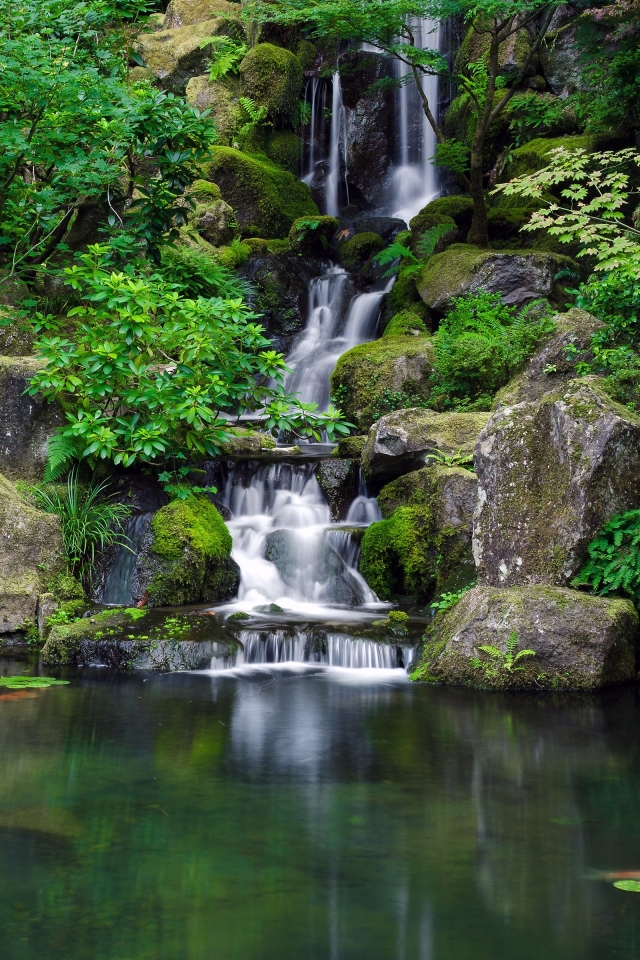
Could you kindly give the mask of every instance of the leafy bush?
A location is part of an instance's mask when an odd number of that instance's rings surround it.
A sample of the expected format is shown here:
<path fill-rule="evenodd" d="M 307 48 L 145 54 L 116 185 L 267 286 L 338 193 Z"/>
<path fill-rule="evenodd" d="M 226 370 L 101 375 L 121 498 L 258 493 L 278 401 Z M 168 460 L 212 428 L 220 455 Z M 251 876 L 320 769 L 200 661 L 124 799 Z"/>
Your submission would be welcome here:
<path fill-rule="evenodd" d="M 588 547 L 589 558 L 572 582 L 572 586 L 587 586 L 601 595 L 622 593 L 640 607 L 640 510 L 633 510 L 618 515 L 612 518 Z"/>
<path fill-rule="evenodd" d="M 435 408 L 465 410 L 489 408 L 494 393 L 505 385 L 513 374 L 531 354 L 540 338 L 554 327 L 548 312 L 531 305 L 517 313 L 515 309 L 502 304 L 498 294 L 479 293 L 456 299 L 454 309 L 441 323 L 435 338 L 435 362 L 432 377 L 431 405 Z"/>
<path fill-rule="evenodd" d="M 92 482 L 85 488 L 79 483 L 77 471 L 73 469 L 70 474 L 65 488 L 49 487 L 34 488 L 33 495 L 39 508 L 47 513 L 57 515 L 60 519 L 63 544 L 67 565 L 71 573 L 80 577 L 87 584 L 89 580 L 96 550 L 114 544 L 127 546 L 127 539 L 122 532 L 122 524 L 130 515 L 129 507 L 115 501 L 108 492 L 108 482 Z"/>
<path fill-rule="evenodd" d="M 530 93 L 514 94 L 509 109 L 509 131 L 516 146 L 520 146 L 535 138 L 553 133 L 562 133 L 565 122 L 566 101 L 548 94 L 543 96 Z"/>
<path fill-rule="evenodd" d="M 165 246 L 162 250 L 160 267 L 162 275 L 186 296 L 195 297 L 233 299 L 245 297 L 249 291 L 249 285 L 226 267 L 215 261 L 209 252 L 192 245 L 179 244 L 171 246 Z"/>

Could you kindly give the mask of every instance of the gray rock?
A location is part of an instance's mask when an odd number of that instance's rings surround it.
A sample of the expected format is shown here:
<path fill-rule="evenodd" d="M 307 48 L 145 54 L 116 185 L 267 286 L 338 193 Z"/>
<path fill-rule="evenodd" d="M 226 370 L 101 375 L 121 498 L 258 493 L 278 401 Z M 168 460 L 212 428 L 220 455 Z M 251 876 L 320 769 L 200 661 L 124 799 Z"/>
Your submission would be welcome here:
<path fill-rule="evenodd" d="M 238 5 L 227 0 L 171 0 L 166 9 L 163 25 L 164 30 L 176 29 L 185 26 L 191 26 L 208 21 L 220 16 L 231 17 L 239 17 L 241 11 Z"/>
<path fill-rule="evenodd" d="M 582 72 L 585 64 L 581 62 L 583 51 L 577 37 L 578 25 L 576 21 L 580 13 L 570 8 L 568 4 L 561 4 L 553 15 L 548 36 L 540 49 L 540 61 L 543 73 L 550 89 L 554 94 L 566 97 L 578 90 L 584 90 L 585 86 L 582 81 Z"/>
<path fill-rule="evenodd" d="M 555 330 L 528 363 L 527 367 L 499 392 L 496 397 L 496 406 L 513 405 L 520 402 L 538 399 L 546 393 L 556 390 L 564 383 L 575 377 L 577 362 L 590 362 L 593 358 L 591 344 L 593 335 L 605 327 L 604 323 L 585 311 L 575 307 L 564 313 L 555 315 Z"/>
<path fill-rule="evenodd" d="M 536 401 L 524 402 L 497 410 L 480 435 L 473 459 L 479 482 L 478 501 L 474 527 L 474 554 L 480 580 L 492 585 L 510 586 L 540 583 L 568 585 L 583 564 L 588 544 L 613 515 L 640 507 L 640 418 L 609 399 L 596 377 L 575 380 Z"/>
<path fill-rule="evenodd" d="M 499 251 L 485 250 L 462 244 L 453 244 L 444 251 L 431 257 L 417 277 L 416 285 L 421 298 L 429 308 L 445 314 L 452 310 L 454 298 L 481 291 L 500 294 L 503 303 L 512 306 L 521 307 L 535 300 L 546 299 L 552 300 L 561 293 L 553 278 L 562 269 L 570 267 L 575 269 L 575 264 L 569 257 L 545 251 Z"/>
<path fill-rule="evenodd" d="M 46 461 L 48 439 L 65 420 L 58 403 L 51 404 L 39 395 L 32 397 L 25 395 L 31 377 L 39 368 L 40 364 L 35 358 L 0 357 L 0 469 L 9 479 L 41 479 Z"/>
<path fill-rule="evenodd" d="M 358 460 L 334 458 L 320 461 L 316 475 L 319 484 L 330 506 L 333 520 L 337 521 L 346 519 L 350 505 L 358 495 L 359 481 L 359 464 Z"/>
<path fill-rule="evenodd" d="M 403 475 L 424 466 L 429 454 L 439 451 L 450 456 L 459 453 L 464 456 L 472 453 L 480 433 L 491 415 L 487 413 L 438 413 L 428 409 L 414 408 L 407 410 L 399 410 L 382 418 L 371 427 L 362 453 L 361 462 L 365 476 L 379 481 Z"/>
<path fill-rule="evenodd" d="M 456 684 L 530 690 L 543 688 L 593 690 L 635 679 L 635 656 L 638 632 L 638 616 L 631 601 L 619 599 L 612 600 L 564 589 L 538 586 L 506 589 L 478 586 L 465 594 L 454 608 L 438 616 L 429 631 L 425 649 L 417 669 L 418 679 Z M 514 630 L 518 634 L 517 650 L 532 649 L 536 655 L 521 658 L 513 671 L 506 670 L 500 661 L 478 649 L 487 644 L 506 653 L 507 640 Z M 478 659 L 483 666 L 473 665 Z"/>
<path fill-rule="evenodd" d="M 35 335 L 31 330 L 22 326 L 17 316 L 8 308 L 3 308 L 0 304 L 0 357 L 24 357 L 32 354 Z"/>
<path fill-rule="evenodd" d="M 380 188 L 385 181 L 391 162 L 392 145 L 387 135 L 389 128 L 391 98 L 388 91 L 372 88 L 375 82 L 390 74 L 390 61 L 382 55 L 362 51 L 346 54 L 341 63 L 347 68 L 342 78 L 343 101 L 345 112 L 346 173 L 351 194 L 356 194 L 356 202 L 361 199 L 374 206 L 378 204 Z"/>

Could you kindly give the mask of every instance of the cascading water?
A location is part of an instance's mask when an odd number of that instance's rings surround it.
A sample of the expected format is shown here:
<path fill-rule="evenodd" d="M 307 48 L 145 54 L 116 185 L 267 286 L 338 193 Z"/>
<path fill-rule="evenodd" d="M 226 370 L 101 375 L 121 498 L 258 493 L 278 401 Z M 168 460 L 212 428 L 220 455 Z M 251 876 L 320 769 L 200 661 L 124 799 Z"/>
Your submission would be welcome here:
<path fill-rule="evenodd" d="M 130 605 L 133 600 L 132 592 L 133 586 L 133 581 L 139 549 L 153 513 L 144 512 L 135 515 L 129 520 L 125 533 L 127 543 L 118 548 L 103 588 L 101 602 L 106 605 Z"/>
<path fill-rule="evenodd" d="M 346 160 L 346 117 L 343 102 L 340 74 L 336 72 L 333 76 L 332 89 L 332 102 L 331 125 L 329 159 L 329 168 L 326 180 L 326 211 L 329 216 L 338 216 L 341 205 L 341 185 L 344 180 L 346 196 L 346 203 L 348 204 L 348 194 Z"/>

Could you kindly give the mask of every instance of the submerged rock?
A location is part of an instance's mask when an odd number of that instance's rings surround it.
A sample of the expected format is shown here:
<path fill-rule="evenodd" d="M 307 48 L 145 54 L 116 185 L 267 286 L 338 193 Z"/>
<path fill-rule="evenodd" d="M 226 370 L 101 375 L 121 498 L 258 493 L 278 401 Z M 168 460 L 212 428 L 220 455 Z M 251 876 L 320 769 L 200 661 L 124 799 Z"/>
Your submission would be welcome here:
<path fill-rule="evenodd" d="M 576 269 L 574 261 L 564 255 L 535 250 L 517 251 L 492 251 L 457 243 L 451 245 L 443 252 L 432 256 L 418 276 L 416 283 L 419 294 L 428 308 L 447 314 L 453 307 L 453 300 L 458 297 L 481 291 L 500 294 L 503 304 L 520 307 L 538 299 L 561 299 L 561 291 L 554 278 L 559 271 L 566 268 Z"/>
<path fill-rule="evenodd" d="M 454 608 L 438 616 L 426 636 L 425 648 L 414 675 L 414 679 L 500 689 L 538 690 L 542 689 L 593 690 L 635 679 L 635 658 L 638 630 L 638 616 L 631 601 L 590 596 L 571 590 L 539 586 L 506 589 L 478 586 L 464 594 Z M 517 633 L 517 650 L 532 649 L 536 655 L 519 658 L 513 670 L 506 669 L 504 657 L 493 657 L 479 648 L 486 644 L 506 654 L 508 637 Z"/>
<path fill-rule="evenodd" d="M 21 497 L 13 484 L 0 474 L 0 636 L 17 632 L 28 626 L 33 627 L 37 621 L 39 595 L 48 594 L 51 580 L 63 567 L 62 559 L 63 555 L 60 523 L 57 517 L 41 512 Z"/>
<path fill-rule="evenodd" d="M 360 469 L 358 460 L 333 458 L 320 461 L 316 474 L 318 482 L 330 506 L 333 520 L 337 521 L 346 519 L 351 503 L 358 495 Z"/>
<path fill-rule="evenodd" d="M 498 409 L 480 435 L 473 460 L 479 481 L 478 504 L 474 532 L 474 554 L 480 578 L 489 584 L 507 586 L 540 583 L 569 584 L 586 558 L 587 545 L 614 514 L 640 507 L 640 417 L 610 400 L 597 378 L 583 378 L 537 400 Z"/>
<path fill-rule="evenodd" d="M 438 454 L 468 456 L 472 454 L 479 435 L 490 417 L 490 413 L 439 413 L 428 409 L 415 408 L 398 410 L 382 418 L 371 427 L 360 458 L 365 476 L 379 482 L 399 476 L 422 467 L 430 454 Z"/>
<path fill-rule="evenodd" d="M 23 479 L 41 479 L 47 456 L 47 441 L 65 420 L 58 403 L 51 404 L 40 395 L 33 397 L 26 395 L 30 380 L 42 364 L 34 357 L 0 357 L 0 471 L 12 480 Z"/>
<path fill-rule="evenodd" d="M 232 538 L 221 516 L 209 499 L 203 496 L 193 496 L 185 500 L 176 500 L 159 510 L 152 519 L 149 530 L 143 541 L 137 566 L 134 596 L 139 600 L 146 592 L 150 606 L 175 606 L 200 602 L 220 603 L 235 596 L 239 582 L 239 567 L 231 557 Z"/>
<path fill-rule="evenodd" d="M 408 474 L 386 485 L 379 494 L 378 501 L 384 519 L 371 525 L 366 531 L 362 543 L 360 571 L 380 599 L 392 600 L 404 597 L 427 599 L 437 593 L 461 588 L 474 580 L 475 572 L 471 547 L 473 513 L 476 501 L 477 479 L 472 471 L 457 467 L 430 466 Z"/>

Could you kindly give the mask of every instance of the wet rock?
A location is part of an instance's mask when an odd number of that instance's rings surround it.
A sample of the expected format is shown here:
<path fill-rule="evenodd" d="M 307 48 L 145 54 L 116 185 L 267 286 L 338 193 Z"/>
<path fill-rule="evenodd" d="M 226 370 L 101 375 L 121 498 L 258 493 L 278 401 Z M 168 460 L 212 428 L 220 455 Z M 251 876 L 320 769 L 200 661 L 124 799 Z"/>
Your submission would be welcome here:
<path fill-rule="evenodd" d="M 404 221 L 398 218 L 371 216 L 364 214 L 355 218 L 353 224 L 356 234 L 367 233 L 372 233 L 381 237 L 386 244 L 391 243 L 399 233 L 406 230 L 406 225 Z"/>
<path fill-rule="evenodd" d="M 290 353 L 295 337 L 303 331 L 306 325 L 309 305 L 309 282 L 321 273 L 321 266 L 318 262 L 301 256 L 267 253 L 252 256 L 240 271 L 240 275 L 250 282 L 252 290 L 248 298 L 253 308 L 261 315 L 260 322 L 266 329 L 266 335 L 272 340 L 273 348 L 286 354 Z"/>
<path fill-rule="evenodd" d="M 480 435 L 473 460 L 479 481 L 478 504 L 474 529 L 474 553 L 480 580 L 497 587 L 540 583 L 568 585 L 586 559 L 587 545 L 614 514 L 640 507 L 640 417 L 610 400 L 596 378 L 577 379 L 540 399 L 498 409 Z"/>
<path fill-rule="evenodd" d="M 331 377 L 331 387 L 332 395 L 348 420 L 354 424 L 359 431 L 363 432 L 394 406 L 409 405 L 428 400 L 430 393 L 430 376 L 433 368 L 434 354 L 431 338 L 424 336 L 386 336 L 381 339 L 360 345 L 346 352 L 341 356 Z"/>
<path fill-rule="evenodd" d="M 475 579 L 475 570 L 472 553 L 472 521 L 477 489 L 477 478 L 471 471 L 458 467 L 430 466 L 407 474 L 383 487 L 377 499 L 384 519 L 367 527 L 362 544 L 360 571 L 379 598 L 385 600 L 412 597 L 425 600 L 437 593 L 459 589 Z"/>
<path fill-rule="evenodd" d="M 202 602 L 219 603 L 230 599 L 236 594 L 239 582 L 239 567 L 231 557 L 232 540 L 221 516 L 208 498 L 198 495 L 185 500 L 173 501 L 156 513 L 142 542 L 136 570 L 133 595 L 136 601 L 147 595 L 149 606 L 174 606 Z"/>
<path fill-rule="evenodd" d="M 418 276 L 416 283 L 419 294 L 427 307 L 445 315 L 452 309 L 454 298 L 480 291 L 499 294 L 504 304 L 520 307 L 538 299 L 561 299 L 563 294 L 553 278 L 559 271 L 566 268 L 577 269 L 574 261 L 563 255 L 540 251 L 497 251 L 485 250 L 462 244 L 453 244 L 444 251 L 431 257 Z"/>
<path fill-rule="evenodd" d="M 388 91 L 372 88 L 373 84 L 391 74 L 390 60 L 378 54 L 358 51 L 346 55 L 341 61 L 341 77 L 346 125 L 345 139 L 346 147 L 346 169 L 349 185 L 365 203 L 374 206 L 379 202 L 380 191 L 390 168 L 392 146 L 386 132 L 391 129 L 391 97 Z"/>
<path fill-rule="evenodd" d="M 480 433 L 491 415 L 487 413 L 438 413 L 428 409 L 415 408 L 398 410 L 382 418 L 371 427 L 361 457 L 364 476 L 380 483 L 424 466 L 429 454 L 438 453 L 450 456 L 458 454 L 463 456 L 472 454 Z"/>
<path fill-rule="evenodd" d="M 41 366 L 37 358 L 23 357 L 0 357 L 0 470 L 10 479 L 41 479 L 46 461 L 48 439 L 65 421 L 58 403 L 50 404 L 40 395 L 32 397 L 25 394 L 31 378 Z"/>
<path fill-rule="evenodd" d="M 428 632 L 424 651 L 414 675 L 416 679 L 501 689 L 537 690 L 542 689 L 593 690 L 635 679 L 635 658 L 638 630 L 638 616 L 631 601 L 590 596 L 566 589 L 538 586 L 498 589 L 484 585 L 468 591 L 451 610 L 439 615 Z M 534 650 L 536 655 L 519 658 L 516 671 L 504 669 L 503 660 L 488 655 L 479 648 L 490 644 L 505 654 L 508 639 L 514 631 L 517 635 L 517 650 Z"/>
<path fill-rule="evenodd" d="M 62 542 L 58 518 L 38 510 L 20 496 L 14 485 L 0 474 L 0 635 L 14 633 L 21 630 L 28 621 L 33 627 L 36 623 L 39 596 L 48 593 L 48 585 L 51 578 L 62 569 Z"/>
<path fill-rule="evenodd" d="M 604 328 L 604 324 L 592 315 L 578 308 L 573 308 L 565 313 L 558 314 L 554 317 L 555 327 L 554 331 L 530 361 L 525 369 L 508 383 L 496 396 L 496 406 L 512 406 L 517 403 L 539 399 L 544 394 L 558 389 L 562 384 L 575 377 L 577 362 L 590 362 L 593 358 L 591 346 L 593 335 Z"/>
<path fill-rule="evenodd" d="M 350 605 L 357 605 L 363 601 L 362 588 L 342 559 L 322 535 L 317 535 L 310 543 L 306 533 L 299 533 L 293 530 L 281 529 L 269 534 L 266 539 L 265 557 L 275 565 L 285 584 L 295 590 L 301 587 L 307 588 L 310 583 L 315 584 L 314 601 Z"/>
<path fill-rule="evenodd" d="M 548 34 L 540 49 L 540 62 L 544 76 L 549 87 L 554 94 L 566 97 L 585 87 L 582 81 L 582 75 L 585 65 L 583 61 L 584 53 L 577 36 L 578 26 L 577 20 L 580 13 L 566 4 L 561 4 L 554 14 Z"/>
<path fill-rule="evenodd" d="M 319 484 L 330 506 L 333 520 L 338 521 L 346 519 L 350 505 L 358 495 L 360 469 L 358 460 L 333 458 L 320 461 L 316 475 Z"/>
<path fill-rule="evenodd" d="M 195 24 L 142 35 L 138 38 L 136 49 L 163 88 L 176 93 L 183 93 L 189 80 L 193 77 L 204 74 L 211 55 L 211 47 L 202 47 L 202 42 L 206 37 L 227 35 L 236 36 L 241 29 L 236 21 L 220 17 Z"/>

